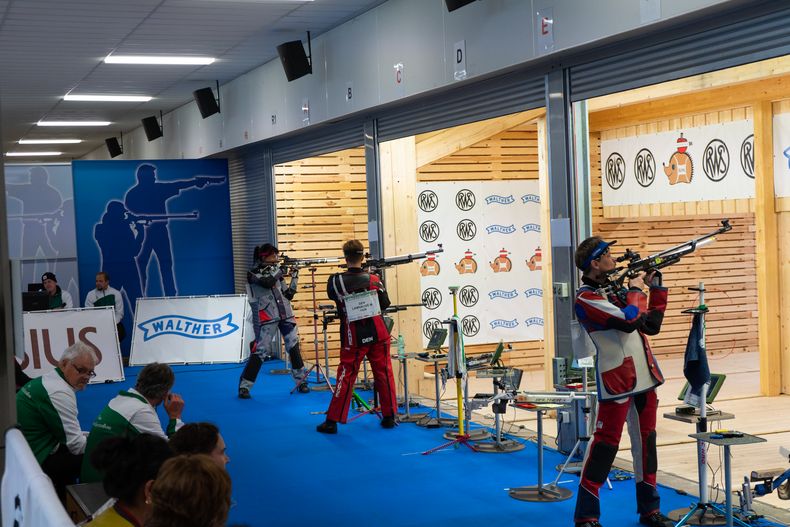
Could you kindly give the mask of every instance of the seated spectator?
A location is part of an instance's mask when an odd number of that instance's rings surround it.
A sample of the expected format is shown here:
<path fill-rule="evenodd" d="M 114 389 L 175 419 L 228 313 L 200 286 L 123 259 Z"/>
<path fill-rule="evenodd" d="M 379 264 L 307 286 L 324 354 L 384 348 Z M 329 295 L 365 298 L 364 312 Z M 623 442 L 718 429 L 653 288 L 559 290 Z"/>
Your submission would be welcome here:
<path fill-rule="evenodd" d="M 118 396 L 112 399 L 100 413 L 94 422 L 87 441 L 86 454 L 83 460 L 80 478 L 82 483 L 101 481 L 102 475 L 92 466 L 90 454 L 97 445 L 109 437 L 125 436 L 132 437 L 141 433 L 153 434 L 165 439 L 183 425 L 180 419 L 185 402 L 179 395 L 170 393 L 175 380 L 174 371 L 166 364 L 150 363 L 139 372 L 135 387 L 127 391 L 120 391 Z M 163 430 L 156 408 L 162 402 L 169 419 L 166 434 Z"/>
<path fill-rule="evenodd" d="M 224 469 L 229 461 L 229 458 L 226 452 L 226 446 L 217 426 L 211 423 L 205 422 L 199 422 L 195 423 L 189 423 L 180 428 L 170 439 L 170 446 L 176 455 L 187 454 L 205 454 L 211 457 L 220 466 Z"/>
<path fill-rule="evenodd" d="M 104 474 L 103 487 L 106 494 L 117 500 L 112 506 L 101 513 L 86 525 L 93 527 L 141 527 L 151 513 L 151 505 L 145 502 L 145 484 L 155 479 L 162 464 L 173 454 L 166 440 L 152 434 L 140 434 L 133 438 L 119 437 L 108 438 L 98 445 L 91 455 L 92 463 Z"/>
<path fill-rule="evenodd" d="M 45 290 L 49 295 L 49 309 L 59 309 L 64 308 L 69 309 L 74 307 L 72 298 L 69 292 L 61 289 L 57 282 L 56 275 L 51 272 L 47 272 L 42 275 L 42 284 Z"/>
<path fill-rule="evenodd" d="M 50 477 L 61 500 L 65 500 L 65 486 L 75 482 L 79 473 L 87 437 L 80 427 L 75 392 L 83 389 L 95 374 L 94 370 L 97 360 L 94 350 L 83 342 L 77 342 L 65 350 L 54 370 L 27 383 L 16 395 L 18 423 L 34 455 L 45 473 Z"/>
<path fill-rule="evenodd" d="M 163 464 L 157 477 L 152 484 L 146 486 L 146 498 L 151 502 L 153 509 L 144 527 L 221 527 L 225 525 L 231 503 L 231 482 L 227 471 L 219 467 L 216 462 L 206 455 L 181 455 L 171 458 Z"/>
<path fill-rule="evenodd" d="M 32 379 L 26 374 L 25 374 L 21 366 L 16 358 L 14 358 L 15 377 L 16 393 L 25 385 Z"/>

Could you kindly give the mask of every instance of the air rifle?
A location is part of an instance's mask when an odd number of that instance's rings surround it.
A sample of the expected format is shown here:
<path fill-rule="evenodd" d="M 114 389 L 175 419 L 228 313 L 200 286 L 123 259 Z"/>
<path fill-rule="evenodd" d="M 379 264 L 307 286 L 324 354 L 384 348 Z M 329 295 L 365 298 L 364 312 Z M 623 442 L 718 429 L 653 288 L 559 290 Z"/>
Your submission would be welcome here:
<path fill-rule="evenodd" d="M 710 233 L 703 236 L 678 245 L 644 258 L 629 249 L 625 251 L 624 255 L 616 258 L 616 262 L 628 262 L 627 267 L 617 267 L 607 275 L 607 284 L 602 288 L 608 292 L 616 292 L 622 288 L 626 280 L 636 277 L 641 273 L 647 273 L 664 268 L 679 262 L 682 257 L 691 253 L 698 249 L 715 241 L 715 236 L 731 230 L 729 219 L 724 219 L 720 221 L 722 226 Z"/>
<path fill-rule="evenodd" d="M 366 256 L 367 260 L 361 266 L 373 272 L 383 269 L 394 266 L 408 263 L 425 258 L 430 255 L 445 252 L 440 243 L 437 248 L 421 253 L 402 255 L 390 257 L 372 259 L 368 253 Z"/>
<path fill-rule="evenodd" d="M 282 259 L 282 265 L 286 267 L 299 269 L 300 268 L 311 267 L 316 265 L 341 262 L 339 258 L 306 258 L 302 259 L 298 258 L 291 258 L 283 254 Z"/>

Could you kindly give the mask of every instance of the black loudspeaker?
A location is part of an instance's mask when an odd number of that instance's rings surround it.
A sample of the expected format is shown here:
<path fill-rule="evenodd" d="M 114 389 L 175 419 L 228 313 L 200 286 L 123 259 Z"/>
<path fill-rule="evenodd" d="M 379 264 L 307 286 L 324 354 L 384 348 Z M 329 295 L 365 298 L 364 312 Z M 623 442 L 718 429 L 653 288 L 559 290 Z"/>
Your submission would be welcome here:
<path fill-rule="evenodd" d="M 161 128 L 156 116 L 151 116 L 142 119 L 142 123 L 144 130 L 146 136 L 149 142 L 154 140 L 163 136 L 162 128 Z"/>
<path fill-rule="evenodd" d="M 117 138 L 113 137 L 104 139 L 111 158 L 114 158 L 122 154 L 123 152 L 122 148 Z"/>
<path fill-rule="evenodd" d="M 277 51 L 282 63 L 286 77 L 289 82 L 312 73 L 312 68 L 307 56 L 301 40 L 287 42 L 276 47 Z"/>
<path fill-rule="evenodd" d="M 476 0 L 445 0 L 446 6 L 449 12 L 451 12 L 475 1 Z"/>
<path fill-rule="evenodd" d="M 199 89 L 193 92 L 193 96 L 200 112 L 203 119 L 220 112 L 219 106 L 212 90 L 209 86 L 205 88 Z"/>

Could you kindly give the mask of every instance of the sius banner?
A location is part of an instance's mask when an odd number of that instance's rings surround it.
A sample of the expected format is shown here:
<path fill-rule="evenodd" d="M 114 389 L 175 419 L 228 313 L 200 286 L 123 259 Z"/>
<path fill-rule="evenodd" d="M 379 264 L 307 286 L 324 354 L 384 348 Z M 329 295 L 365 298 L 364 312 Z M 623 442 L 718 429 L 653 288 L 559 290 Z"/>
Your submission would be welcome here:
<path fill-rule="evenodd" d="M 91 347 L 97 355 L 98 362 L 95 368 L 96 376 L 89 382 L 94 383 L 125 380 L 118 342 L 114 311 L 112 307 L 68 309 L 61 310 L 24 312 L 23 317 L 25 354 L 20 364 L 25 373 L 31 377 L 38 377 L 55 368 L 64 350 L 78 340 Z"/>
<path fill-rule="evenodd" d="M 130 360 L 131 365 L 147 364 L 152 362 L 175 363 L 199 363 L 240 362 L 249 356 L 249 343 L 254 339 L 251 315 L 246 295 L 231 295 L 227 296 L 153 298 L 138 299 Z"/>
<path fill-rule="evenodd" d="M 539 194 L 537 180 L 504 181 L 428 182 L 417 185 L 418 231 L 421 252 L 443 243 L 444 252 L 428 258 L 421 263 L 422 314 L 424 343 L 428 341 L 433 330 L 441 325 L 441 321 L 452 314 L 452 303 L 449 286 L 460 286 L 457 295 L 461 329 L 466 344 L 496 343 L 501 340 L 512 341 L 537 340 L 543 338 L 543 326 L 533 321 L 542 318 L 543 307 L 541 274 L 542 264 Z"/>
<path fill-rule="evenodd" d="M 601 141 L 601 166 L 603 205 L 608 206 L 753 198 L 755 194 L 754 179 L 753 124 L 750 119 L 646 135 L 641 135 Z"/>

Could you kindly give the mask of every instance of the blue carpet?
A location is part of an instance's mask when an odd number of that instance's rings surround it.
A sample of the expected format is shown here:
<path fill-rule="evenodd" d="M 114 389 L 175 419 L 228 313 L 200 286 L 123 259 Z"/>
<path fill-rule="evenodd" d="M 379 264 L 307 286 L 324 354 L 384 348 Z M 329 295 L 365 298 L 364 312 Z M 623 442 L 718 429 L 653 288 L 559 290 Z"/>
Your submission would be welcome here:
<path fill-rule="evenodd" d="M 443 429 L 426 429 L 405 423 L 392 430 L 381 429 L 375 416 L 364 416 L 344 426 L 340 424 L 337 436 L 315 433 L 315 426 L 323 421 L 331 393 L 289 394 L 292 384 L 289 376 L 269 375 L 269 369 L 283 367 L 280 362 L 266 362 L 249 401 L 236 398 L 236 387 L 242 365 L 203 365 L 177 366 L 175 391 L 185 397 L 184 421 L 212 421 L 219 426 L 228 446 L 234 503 L 228 525 L 271 526 L 311 525 L 334 526 L 363 525 L 380 526 L 527 526 L 542 527 L 571 526 L 578 478 L 564 474 L 562 486 L 575 491 L 572 499 L 556 503 L 527 503 L 508 498 L 506 488 L 536 484 L 537 452 L 533 441 L 522 451 L 509 454 L 477 454 L 462 446 L 425 456 L 418 453 L 443 443 Z M 608 526 L 627 527 L 639 525 L 635 509 L 633 480 L 613 482 L 614 490 L 602 489 L 602 523 Z M 124 383 L 92 385 L 78 395 L 80 420 L 85 431 L 108 400 L 121 389 L 133 386 L 139 368 L 129 368 Z M 663 512 L 689 506 L 695 499 L 660 486 Z M 546 448 L 544 482 L 550 482 L 556 475 L 554 468 L 565 456 Z"/>

